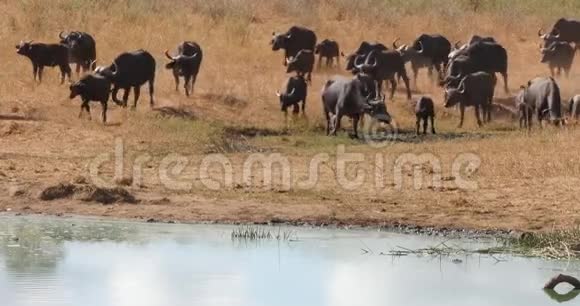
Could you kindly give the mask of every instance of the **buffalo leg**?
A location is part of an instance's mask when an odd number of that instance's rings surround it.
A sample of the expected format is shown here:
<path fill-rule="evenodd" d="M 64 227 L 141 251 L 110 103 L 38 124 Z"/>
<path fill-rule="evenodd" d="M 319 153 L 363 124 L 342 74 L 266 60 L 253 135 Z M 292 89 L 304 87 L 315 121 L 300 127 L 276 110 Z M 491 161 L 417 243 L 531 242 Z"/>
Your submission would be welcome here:
<path fill-rule="evenodd" d="M 478 126 L 482 127 L 482 122 L 480 116 L 480 107 L 479 105 L 475 105 L 474 108 L 475 110 L 475 114 Z"/>
<path fill-rule="evenodd" d="M 339 112 L 333 116 L 332 121 L 333 121 L 331 135 L 336 136 L 337 134 L 338 129 L 340 129 L 342 114 Z"/>
<path fill-rule="evenodd" d="M 61 84 L 64 84 L 65 76 L 66 76 L 69 81 L 71 79 L 71 75 L 72 71 L 69 65 L 67 63 L 66 65 L 62 65 L 60 66 L 61 74 Z"/>
<path fill-rule="evenodd" d="M 102 107 L 102 117 L 103 123 L 106 123 L 107 119 L 107 101 L 101 101 Z"/>
<path fill-rule="evenodd" d="M 404 69 L 400 74 L 401 78 L 402 78 L 405 84 L 407 93 L 407 99 L 409 99 L 410 100 L 412 96 L 411 93 L 409 82 L 409 79 Z"/>
<path fill-rule="evenodd" d="M 44 67 L 43 66 L 39 66 L 38 69 L 37 76 L 38 74 L 38 82 L 41 83 L 42 83 L 42 79 Z"/>
<path fill-rule="evenodd" d="M 460 122 L 458 126 L 458 128 L 462 128 L 463 123 L 464 119 L 465 107 L 463 104 L 460 104 Z"/>
<path fill-rule="evenodd" d="M 394 96 L 396 90 L 397 84 L 394 78 L 394 77 L 390 79 L 391 86 L 392 88 L 391 87 L 391 92 L 390 99 L 392 100 Z"/>
<path fill-rule="evenodd" d="M 190 75 L 186 75 L 185 77 L 184 75 L 184 87 L 187 98 L 188 97 L 190 96 L 190 85 L 191 77 Z"/>
<path fill-rule="evenodd" d="M 135 86 L 134 89 L 134 100 L 133 109 L 135 109 L 137 105 L 138 100 L 140 95 L 140 86 Z"/>
<path fill-rule="evenodd" d="M 33 77 L 35 82 L 37 79 L 37 77 L 39 69 L 38 65 L 34 64 L 33 65 Z"/>
<path fill-rule="evenodd" d="M 177 69 L 173 69 L 173 74 L 175 82 L 175 91 L 179 91 L 179 82 L 180 84 L 179 75 Z"/>
<path fill-rule="evenodd" d="M 87 100 L 83 100 L 81 107 L 81 115 L 84 108 L 86 111 L 89 117 L 89 120 L 92 120 L 91 116 L 89 102 L 91 102 Z"/>
<path fill-rule="evenodd" d="M 428 121 L 428 117 L 424 117 L 423 120 L 423 134 L 426 135 L 427 133 Z"/>
<path fill-rule="evenodd" d="M 149 80 L 149 86 L 150 102 L 150 106 L 153 107 L 154 105 L 154 79 L 150 79 L 152 80 Z"/>
<path fill-rule="evenodd" d="M 79 63 L 77 63 L 76 66 L 76 75 L 78 76 L 80 73 L 81 68 L 81 64 Z"/>
<path fill-rule="evenodd" d="M 329 136 L 330 132 L 331 118 L 330 114 L 325 109 L 324 113 L 326 120 L 326 135 Z"/>
<path fill-rule="evenodd" d="M 354 115 L 353 118 L 353 127 L 354 133 L 353 137 L 358 139 L 358 126 L 360 115 Z"/>
<path fill-rule="evenodd" d="M 419 135 L 420 131 L 421 116 L 420 118 L 420 116 L 416 116 L 416 135 Z"/>
<path fill-rule="evenodd" d="M 319 54 L 318 61 L 318 68 L 320 71 L 322 64 L 322 54 Z M 328 61 L 327 64 L 328 66 Z"/>
<path fill-rule="evenodd" d="M 419 69 L 418 68 L 413 66 L 412 68 L 413 72 L 413 83 L 415 87 L 416 90 L 418 88 L 417 81 Z"/>
<path fill-rule="evenodd" d="M 305 114 L 305 108 L 306 102 L 306 98 L 304 98 L 302 102 L 302 113 Z"/>
<path fill-rule="evenodd" d="M 435 128 L 434 125 L 434 116 L 430 116 L 431 130 L 432 134 L 436 134 Z"/>
<path fill-rule="evenodd" d="M 128 98 L 130 93 L 130 89 L 132 88 L 128 87 L 126 88 L 122 88 L 124 89 L 123 100 L 122 105 L 123 103 L 123 107 L 127 107 Z"/>

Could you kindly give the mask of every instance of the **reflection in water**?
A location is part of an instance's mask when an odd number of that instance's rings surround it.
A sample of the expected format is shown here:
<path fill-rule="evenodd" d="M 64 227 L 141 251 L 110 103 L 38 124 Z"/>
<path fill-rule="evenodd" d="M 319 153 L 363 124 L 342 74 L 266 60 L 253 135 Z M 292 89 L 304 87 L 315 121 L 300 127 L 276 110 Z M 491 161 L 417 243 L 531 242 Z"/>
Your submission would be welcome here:
<path fill-rule="evenodd" d="M 568 302 L 574 299 L 580 294 L 580 290 L 571 290 L 564 294 L 560 293 L 555 290 L 551 289 L 545 289 L 544 291 L 550 298 L 559 303 L 563 303 Z"/>
<path fill-rule="evenodd" d="M 401 245 L 412 249 L 436 245 L 440 240 L 365 231 L 341 231 L 296 229 L 297 242 L 260 241 L 255 242 L 232 241 L 230 235 L 232 227 L 224 226 L 142 224 L 122 222 L 102 222 L 80 219 L 70 220 L 0 217 L 0 295 L 3 305 L 17 306 L 40 305 L 121 305 L 125 306 L 232 305 L 268 306 L 273 305 L 462 305 L 547 305 L 564 300 L 548 299 L 538 288 L 557 271 L 566 267 L 566 263 L 514 258 L 498 263 L 495 259 L 484 256 L 471 256 L 459 258 L 444 258 L 390 257 L 377 255 Z M 574 263 L 567 269 L 572 274 L 578 274 L 578 265 Z M 361 247 L 374 250 L 374 254 L 361 255 Z M 473 242 L 461 241 L 461 246 L 470 248 Z"/>

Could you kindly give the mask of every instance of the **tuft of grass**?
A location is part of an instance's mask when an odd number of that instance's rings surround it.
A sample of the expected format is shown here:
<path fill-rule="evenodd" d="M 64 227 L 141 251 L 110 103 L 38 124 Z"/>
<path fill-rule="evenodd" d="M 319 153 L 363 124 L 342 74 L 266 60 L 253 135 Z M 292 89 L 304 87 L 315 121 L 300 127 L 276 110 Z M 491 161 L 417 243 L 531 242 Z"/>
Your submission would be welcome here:
<path fill-rule="evenodd" d="M 235 229 L 232 231 L 231 236 L 232 240 L 249 240 L 253 241 L 264 240 L 268 240 L 289 241 L 296 240 L 294 231 L 282 231 L 279 227 L 277 232 L 274 232 L 267 228 L 247 226 L 243 226 Z"/>

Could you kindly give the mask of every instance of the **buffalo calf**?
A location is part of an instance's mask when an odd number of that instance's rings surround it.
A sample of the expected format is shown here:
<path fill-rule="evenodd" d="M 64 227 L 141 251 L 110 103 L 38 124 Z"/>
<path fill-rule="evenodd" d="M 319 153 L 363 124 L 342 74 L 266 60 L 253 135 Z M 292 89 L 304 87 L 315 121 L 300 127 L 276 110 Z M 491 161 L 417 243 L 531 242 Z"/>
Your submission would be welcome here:
<path fill-rule="evenodd" d="M 22 41 L 16 46 L 17 54 L 28 57 L 32 63 L 34 80 L 36 81 L 38 76 L 39 83 L 41 83 L 44 66 L 52 67 L 59 66 L 61 73 L 61 84 L 64 83 L 65 76 L 70 80 L 71 73 L 71 69 L 69 65 L 69 58 L 68 49 L 65 45 L 59 44 L 54 44 L 34 43 L 31 41 L 26 42 Z"/>
<path fill-rule="evenodd" d="M 81 97 L 82 101 L 79 117 L 81 117 L 84 109 L 88 114 L 91 120 L 89 102 L 94 101 L 100 102 L 102 106 L 102 119 L 105 124 L 107 120 L 106 114 L 111 86 L 111 82 L 103 76 L 95 74 L 89 74 L 84 76 L 78 81 L 70 86 L 70 99 L 74 99 L 77 95 Z"/>
<path fill-rule="evenodd" d="M 416 134 L 419 134 L 420 128 L 420 122 L 423 121 L 423 134 L 426 134 L 428 123 L 428 119 L 431 124 L 431 130 L 432 134 L 436 134 L 434 126 L 435 111 L 434 110 L 434 104 L 432 99 L 428 97 L 421 97 L 417 102 L 415 107 L 416 121 Z"/>

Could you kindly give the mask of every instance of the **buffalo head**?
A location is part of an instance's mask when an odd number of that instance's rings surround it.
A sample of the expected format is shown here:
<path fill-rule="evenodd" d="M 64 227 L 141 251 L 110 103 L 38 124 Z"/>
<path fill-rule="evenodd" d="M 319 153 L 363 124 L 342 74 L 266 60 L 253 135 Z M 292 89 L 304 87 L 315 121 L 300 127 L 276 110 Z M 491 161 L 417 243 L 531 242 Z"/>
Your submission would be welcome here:
<path fill-rule="evenodd" d="M 287 41 L 291 38 L 291 34 L 281 33 L 283 34 L 278 34 L 274 32 L 272 34 L 272 38 L 270 43 L 272 46 L 272 50 L 275 51 L 286 48 Z"/>
<path fill-rule="evenodd" d="M 165 65 L 166 69 L 181 69 L 181 66 L 185 64 L 191 63 L 195 60 L 198 55 L 198 53 L 196 53 L 190 56 L 185 55 L 181 54 L 174 56 L 170 55 L 168 50 L 165 51 L 165 56 L 171 61 Z"/>
<path fill-rule="evenodd" d="M 381 122 L 389 124 L 391 123 L 391 117 L 387 110 L 385 102 L 385 95 L 380 96 L 373 99 L 367 99 L 368 106 L 365 111 L 367 113 L 372 117 L 376 119 Z"/>
<path fill-rule="evenodd" d="M 458 103 L 462 100 L 465 93 L 465 86 L 463 82 L 464 81 L 462 81 L 457 88 L 447 88 L 445 91 L 445 102 L 444 107 L 447 108 L 452 107 Z"/>
<path fill-rule="evenodd" d="M 26 56 L 26 55 L 30 54 L 31 46 L 31 45 L 33 41 L 31 40 L 29 41 L 21 41 L 20 43 L 15 46 L 17 54 Z"/>

